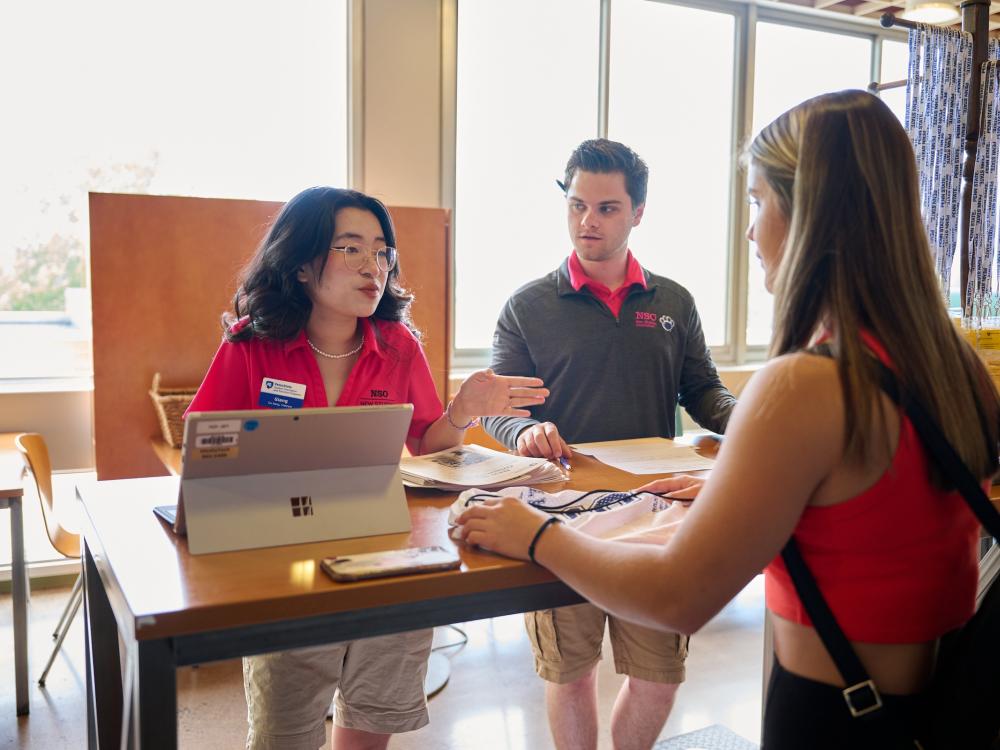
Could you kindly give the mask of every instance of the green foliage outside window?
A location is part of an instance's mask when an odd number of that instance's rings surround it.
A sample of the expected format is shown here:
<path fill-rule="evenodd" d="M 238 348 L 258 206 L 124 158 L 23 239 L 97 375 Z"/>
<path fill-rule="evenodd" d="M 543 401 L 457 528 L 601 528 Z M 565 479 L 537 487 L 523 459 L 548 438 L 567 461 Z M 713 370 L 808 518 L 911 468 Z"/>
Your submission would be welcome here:
<path fill-rule="evenodd" d="M 64 290 L 69 287 L 81 287 L 85 285 L 82 242 L 78 238 L 55 235 L 43 244 L 18 248 L 12 268 L 8 273 L 0 273 L 0 310 L 21 311 L 59 311 L 64 309 Z"/>
<path fill-rule="evenodd" d="M 76 188 L 62 192 L 53 201 L 51 194 L 38 200 L 36 238 L 20 242 L 8 267 L 0 266 L 0 311 L 23 311 L 56 312 L 65 310 L 65 289 L 87 286 L 85 267 L 87 225 L 79 218 L 84 215 L 89 192 L 147 193 L 157 170 L 160 155 L 154 148 L 145 153 L 127 160 L 115 161 L 103 166 L 86 166 L 75 176 L 68 179 L 77 182 Z"/>

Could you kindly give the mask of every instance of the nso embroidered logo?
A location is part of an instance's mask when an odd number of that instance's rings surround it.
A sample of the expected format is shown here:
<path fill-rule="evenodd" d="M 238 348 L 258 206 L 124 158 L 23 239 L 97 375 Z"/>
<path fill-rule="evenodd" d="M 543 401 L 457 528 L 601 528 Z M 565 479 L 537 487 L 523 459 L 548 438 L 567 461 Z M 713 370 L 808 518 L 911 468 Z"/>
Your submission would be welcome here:
<path fill-rule="evenodd" d="M 657 314 L 652 312 L 645 312 L 637 311 L 635 314 L 635 326 L 645 328 L 655 328 L 658 324 L 664 330 L 668 332 L 672 331 L 675 326 L 675 322 L 670 316 L 666 315 L 657 316 Z"/>

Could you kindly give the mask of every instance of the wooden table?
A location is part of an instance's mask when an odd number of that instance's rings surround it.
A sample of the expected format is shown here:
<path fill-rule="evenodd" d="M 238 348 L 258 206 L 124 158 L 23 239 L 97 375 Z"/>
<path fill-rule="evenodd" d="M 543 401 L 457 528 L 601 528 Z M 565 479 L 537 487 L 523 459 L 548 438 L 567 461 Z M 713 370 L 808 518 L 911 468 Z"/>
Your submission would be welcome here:
<path fill-rule="evenodd" d="M 181 452 L 180 448 L 174 448 L 160 437 L 151 440 L 151 446 L 158 459 L 169 472 L 172 476 L 179 476 L 181 468 Z"/>
<path fill-rule="evenodd" d="M 174 748 L 177 742 L 175 670 L 178 666 L 384 634 L 576 603 L 582 599 L 541 567 L 454 545 L 447 535 L 447 510 L 456 495 L 425 490 L 408 490 L 412 533 L 198 556 L 189 556 L 186 543 L 152 514 L 152 506 L 175 502 L 178 479 L 173 477 L 95 483 L 77 488 L 85 509 L 83 538 L 88 710 L 88 747 L 118 747 L 124 718 L 131 746 Z M 320 557 L 389 548 L 435 544 L 457 549 L 464 563 L 459 571 L 346 584 L 333 583 L 317 568 Z M 552 492 L 571 487 L 629 489 L 655 477 L 638 478 L 577 454 L 571 481 L 547 486 Z M 164 445 L 158 452 L 169 466 L 177 466 L 178 452 Z M 126 645 L 125 675 L 121 675 L 118 633 Z M 772 648 L 765 642 L 765 667 Z M 123 713 L 123 703 L 133 708 Z"/>
<path fill-rule="evenodd" d="M 11 512 L 10 527 L 12 550 L 12 566 L 11 570 L 13 615 L 16 711 L 17 715 L 27 715 L 29 711 L 28 676 L 27 580 L 23 534 L 23 515 L 22 510 L 24 461 L 13 442 L 18 433 L 0 433 L 0 508 L 9 508 Z"/>
<path fill-rule="evenodd" d="M 447 535 L 447 510 L 456 495 L 426 490 L 408 490 L 412 533 L 197 556 L 189 555 L 186 544 L 152 513 L 152 506 L 176 501 L 177 477 L 95 482 L 77 489 L 84 506 L 83 554 L 86 595 L 88 747 L 118 747 L 123 721 L 134 746 L 145 748 L 175 748 L 177 741 L 175 669 L 179 666 L 417 629 L 581 602 L 580 597 L 541 567 L 456 545 Z M 457 549 L 463 563 L 460 570 L 347 584 L 333 582 L 317 567 L 320 557 L 425 544 Z M 575 456 L 571 481 L 547 486 L 553 492 L 567 487 L 629 489 L 655 477 L 637 478 L 584 456 Z M 119 633 L 126 646 L 124 679 L 119 666 Z"/>

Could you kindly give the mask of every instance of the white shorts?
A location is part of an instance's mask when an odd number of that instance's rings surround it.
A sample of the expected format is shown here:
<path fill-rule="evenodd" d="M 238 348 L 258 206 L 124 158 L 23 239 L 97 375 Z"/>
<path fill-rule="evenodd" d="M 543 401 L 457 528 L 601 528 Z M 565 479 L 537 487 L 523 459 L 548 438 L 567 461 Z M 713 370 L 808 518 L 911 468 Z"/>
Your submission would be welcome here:
<path fill-rule="evenodd" d="M 414 730 L 425 726 L 428 721 L 423 685 L 434 631 L 428 629 L 298 650 L 247 657 L 243 663 L 249 727 L 246 748 L 253 750 L 316 750 L 326 742 L 325 719 L 332 700 L 336 698 L 334 721 L 340 726 L 374 733 L 389 734 Z"/>

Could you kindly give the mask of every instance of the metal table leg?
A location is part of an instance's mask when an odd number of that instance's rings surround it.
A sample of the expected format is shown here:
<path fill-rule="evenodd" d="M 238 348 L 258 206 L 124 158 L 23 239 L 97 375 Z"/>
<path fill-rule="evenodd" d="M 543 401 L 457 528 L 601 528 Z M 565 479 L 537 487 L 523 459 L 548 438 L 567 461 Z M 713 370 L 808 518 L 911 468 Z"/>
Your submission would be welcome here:
<path fill-rule="evenodd" d="M 23 536 L 22 497 L 16 496 L 7 498 L 7 505 L 11 512 L 10 526 L 12 547 L 12 571 L 13 628 L 14 634 L 16 715 L 27 715 L 29 711 L 28 672 L 27 595 L 27 577 Z"/>
<path fill-rule="evenodd" d="M 87 709 L 88 749 L 118 748 L 122 717 L 122 686 L 121 681 L 118 630 L 111 605 L 92 556 L 84 540 L 82 555 L 84 566 L 86 664 L 87 668 Z"/>
<path fill-rule="evenodd" d="M 131 748 L 176 750 L 178 741 L 177 724 L 176 665 L 171 640 L 156 640 L 138 642 L 132 695 Z"/>
<path fill-rule="evenodd" d="M 773 627 L 770 614 L 765 608 L 764 619 L 763 650 L 762 677 L 761 706 L 761 733 L 763 731 L 768 689 L 771 673 L 773 669 L 774 658 Z"/>

